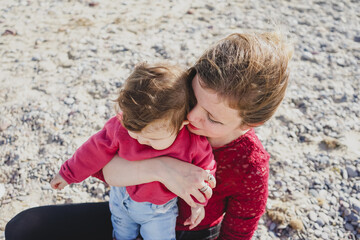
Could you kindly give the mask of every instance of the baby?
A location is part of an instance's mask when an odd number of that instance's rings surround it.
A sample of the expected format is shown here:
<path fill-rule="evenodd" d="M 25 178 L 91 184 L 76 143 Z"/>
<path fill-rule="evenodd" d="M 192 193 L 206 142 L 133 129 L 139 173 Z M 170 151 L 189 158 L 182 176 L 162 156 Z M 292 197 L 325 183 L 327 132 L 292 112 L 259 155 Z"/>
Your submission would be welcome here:
<path fill-rule="evenodd" d="M 117 152 L 121 158 L 133 161 L 163 156 L 168 156 L 192 163 L 209 171 L 214 174 L 216 166 L 211 147 L 206 138 L 190 133 L 185 126 L 187 123 L 186 116 L 189 110 L 189 90 L 187 80 L 187 73 L 182 72 L 178 67 L 164 64 L 152 65 L 143 63 L 135 67 L 134 71 L 128 78 L 117 100 L 118 105 L 122 112 L 108 121 L 102 130 L 94 135 L 77 150 L 73 156 L 62 165 L 60 170 L 50 183 L 54 189 L 61 189 L 71 183 L 82 181 L 91 175 L 98 173 L 113 157 Z M 133 186 L 123 187 L 111 187 L 109 204 L 112 215 L 113 235 L 115 239 L 134 239 L 140 234 L 145 239 L 175 239 L 175 232 L 176 218 L 178 214 L 177 197 L 159 182 L 152 182 Z M 204 215 L 205 202 L 191 209 L 191 219 L 197 219 L 196 224 L 200 223 Z M 206 191 L 207 185 L 200 191 Z M 209 179 L 214 179 L 211 174 Z"/>

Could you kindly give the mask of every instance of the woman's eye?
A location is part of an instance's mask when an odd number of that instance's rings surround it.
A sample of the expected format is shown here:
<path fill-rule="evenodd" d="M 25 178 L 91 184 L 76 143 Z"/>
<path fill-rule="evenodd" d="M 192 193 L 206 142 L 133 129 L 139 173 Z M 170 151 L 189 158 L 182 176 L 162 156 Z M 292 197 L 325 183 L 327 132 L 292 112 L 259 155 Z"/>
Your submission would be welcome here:
<path fill-rule="evenodd" d="M 208 120 L 212 123 L 220 123 L 216 121 L 211 119 L 209 115 L 207 115 Z"/>

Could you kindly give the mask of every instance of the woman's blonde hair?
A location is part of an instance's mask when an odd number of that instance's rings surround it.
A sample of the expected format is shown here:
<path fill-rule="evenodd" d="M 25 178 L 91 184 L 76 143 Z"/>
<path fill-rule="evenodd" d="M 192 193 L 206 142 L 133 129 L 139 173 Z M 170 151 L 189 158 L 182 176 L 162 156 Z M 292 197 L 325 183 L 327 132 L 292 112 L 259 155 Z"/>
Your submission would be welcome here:
<path fill-rule="evenodd" d="M 250 126 L 265 122 L 270 119 L 283 99 L 287 88 L 289 75 L 288 64 L 293 52 L 292 47 L 288 45 L 280 34 L 273 32 L 268 33 L 232 34 L 221 40 L 205 52 L 196 63 L 190 72 L 190 75 L 198 74 L 201 79 L 201 85 L 218 93 L 219 97 L 226 99 L 231 107 L 238 110 L 243 124 Z"/>

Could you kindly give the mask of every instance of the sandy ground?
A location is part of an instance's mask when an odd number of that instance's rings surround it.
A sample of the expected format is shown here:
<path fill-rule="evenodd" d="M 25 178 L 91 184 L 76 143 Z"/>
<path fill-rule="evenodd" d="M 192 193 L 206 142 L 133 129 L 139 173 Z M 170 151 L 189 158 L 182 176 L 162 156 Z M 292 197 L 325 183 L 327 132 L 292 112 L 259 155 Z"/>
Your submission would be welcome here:
<path fill-rule="evenodd" d="M 89 136 L 101 128 L 107 119 L 114 114 L 113 102 L 119 87 L 138 61 L 170 61 L 186 67 L 191 66 L 206 48 L 230 33 L 282 29 L 294 44 L 295 52 L 291 67 L 291 81 L 286 98 L 274 118 L 257 130 L 264 145 L 271 155 L 269 189 L 268 211 L 261 220 L 254 239 L 359 239 L 360 185 L 360 106 L 359 102 L 360 74 L 359 66 L 360 52 L 360 2 L 356 0 L 334 1 L 309 0 L 305 3 L 296 0 L 254 1 L 208 1 L 194 0 L 154 1 L 147 0 L 131 1 L 39 1 L 12 1 L 0 0 L 0 202 L 0 239 L 4 239 L 3 232 L 6 224 L 15 214 L 30 207 L 57 203 L 103 201 L 107 199 L 108 188 L 102 183 L 92 178 L 58 192 L 51 190 L 48 182 L 59 167 Z M 297 227 L 294 221 L 301 222 L 303 226 Z"/>

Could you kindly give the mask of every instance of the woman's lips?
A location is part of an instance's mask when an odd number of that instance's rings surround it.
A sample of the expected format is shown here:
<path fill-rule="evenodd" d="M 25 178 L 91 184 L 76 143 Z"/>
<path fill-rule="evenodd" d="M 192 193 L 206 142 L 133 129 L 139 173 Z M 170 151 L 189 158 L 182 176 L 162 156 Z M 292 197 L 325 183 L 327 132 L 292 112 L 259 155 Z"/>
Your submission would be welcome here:
<path fill-rule="evenodd" d="M 190 122 L 188 126 L 192 129 L 197 130 L 198 130 L 200 129 L 194 126 L 193 126 Z"/>

